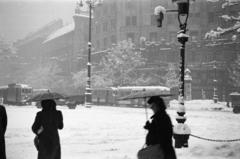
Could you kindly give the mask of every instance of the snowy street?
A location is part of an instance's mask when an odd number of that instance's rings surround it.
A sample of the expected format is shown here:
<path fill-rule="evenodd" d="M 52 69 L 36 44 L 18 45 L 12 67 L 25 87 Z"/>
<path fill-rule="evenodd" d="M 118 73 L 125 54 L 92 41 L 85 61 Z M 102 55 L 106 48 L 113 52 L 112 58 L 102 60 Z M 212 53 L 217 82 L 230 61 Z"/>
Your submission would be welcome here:
<path fill-rule="evenodd" d="M 97 106 L 90 108 L 85 108 L 81 106 L 74 110 L 71 110 L 65 107 L 59 107 L 57 108 L 63 112 L 65 126 L 63 130 L 59 131 L 61 140 L 62 152 L 62 159 L 77 159 L 81 158 L 88 159 L 136 159 L 136 153 L 143 145 L 146 132 L 142 127 L 145 123 L 145 111 L 141 108 L 121 108 Z M 31 131 L 31 126 L 33 122 L 36 112 L 41 110 L 31 106 L 23 107 L 17 107 L 9 106 L 6 107 L 8 115 L 8 127 L 6 135 L 6 146 L 8 159 L 32 159 L 37 157 L 37 152 L 33 144 L 34 135 Z M 230 111 L 216 111 L 194 110 L 187 110 L 186 114 L 187 118 L 186 122 L 190 127 L 192 131 L 192 134 L 213 139 L 235 139 L 240 138 L 240 114 L 234 114 Z M 176 150 L 178 159 L 222 159 L 227 158 L 236 159 L 240 159 L 240 141 L 236 142 L 210 142 L 190 137 L 189 144 L 189 148 L 179 149 Z M 171 109 L 167 111 L 171 117 L 173 124 L 176 124 L 175 116 L 177 110 Z M 152 111 L 148 110 L 149 115 L 150 117 Z"/>
<path fill-rule="evenodd" d="M 240 159 L 240 0 L 0 0 L 0 154 L 0 159 L 47 159 L 49 155 L 56 159 L 137 159 L 137 154 L 145 145 L 145 138 L 147 134 L 147 145 L 166 145 L 165 156 L 169 154 L 166 150 L 171 146 L 172 126 L 167 115 L 160 112 L 166 108 L 173 125 L 173 136 L 177 138 L 176 147 L 186 146 L 176 150 L 177 159 Z M 34 123 L 37 112 L 42 110 L 36 106 L 46 108 L 46 112 L 40 114 Z M 40 137 L 39 144 L 34 145 L 34 139 L 38 139 L 32 131 L 32 123 L 35 133 Z M 56 106 L 62 113 L 52 111 Z M 63 127 L 58 136 L 56 129 Z M 154 110 L 153 122 L 149 122 Z M 191 138 L 186 143 L 189 133 Z M 162 100 L 158 96 L 165 100 L 165 106 Z M 149 108 L 143 108 L 145 103 Z M 59 135 L 61 148 L 59 150 Z M 175 148 L 175 139 L 172 144 Z"/>

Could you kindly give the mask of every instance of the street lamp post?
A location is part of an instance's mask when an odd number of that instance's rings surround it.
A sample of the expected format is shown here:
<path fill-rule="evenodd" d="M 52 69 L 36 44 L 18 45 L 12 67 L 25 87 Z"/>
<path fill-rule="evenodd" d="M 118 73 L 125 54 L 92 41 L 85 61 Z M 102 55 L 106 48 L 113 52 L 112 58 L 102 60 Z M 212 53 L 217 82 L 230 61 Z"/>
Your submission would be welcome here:
<path fill-rule="evenodd" d="M 92 14 L 93 8 L 97 5 L 103 4 L 101 0 L 87 0 L 84 2 L 88 5 L 89 9 L 89 32 L 88 49 L 88 53 L 87 70 L 87 82 L 85 92 L 85 106 L 87 107 L 91 107 L 92 100 L 92 96 L 91 79 L 91 68 L 92 64 L 91 63 L 91 57 L 92 41 L 91 37 L 92 23 Z M 80 5 L 83 6 L 83 2 L 81 0 Z"/>
<path fill-rule="evenodd" d="M 218 99 L 217 90 L 217 63 L 216 58 L 216 54 L 214 51 L 214 60 L 213 69 L 214 73 L 213 86 L 214 84 L 213 93 L 213 99 L 214 103 L 217 103 Z"/>
<path fill-rule="evenodd" d="M 189 12 L 189 0 L 187 0 L 178 2 L 177 1 L 178 5 L 178 18 L 180 30 L 178 33 L 177 37 L 180 44 L 181 44 L 180 49 L 180 79 L 179 96 L 179 104 L 183 106 L 184 108 L 184 83 L 185 65 L 185 45 L 188 40 L 188 36 L 189 37 L 186 33 L 187 29 L 187 23 Z"/>
<path fill-rule="evenodd" d="M 180 78 L 179 97 L 179 109 L 177 112 L 178 115 L 176 119 L 178 123 L 178 124 L 174 126 L 174 130 L 175 146 L 176 148 L 187 147 L 188 147 L 188 141 L 190 133 L 190 128 L 185 124 L 184 123 L 186 120 L 185 114 L 184 97 L 184 89 L 185 83 L 184 85 L 185 65 L 185 45 L 188 40 L 189 36 L 186 34 L 187 28 L 187 22 L 189 14 L 189 0 L 177 0 L 176 2 L 178 6 L 178 18 L 180 30 L 178 33 L 177 37 L 180 44 L 181 44 L 180 49 Z"/>
<path fill-rule="evenodd" d="M 157 17 L 158 27 L 162 27 L 162 21 L 164 17 L 164 13 L 169 12 L 177 12 L 178 14 L 178 18 L 180 30 L 177 35 L 177 38 L 180 44 L 181 44 L 180 49 L 180 76 L 179 81 L 180 79 L 179 86 L 179 106 L 177 112 L 177 116 L 176 121 L 177 119 L 178 124 L 174 126 L 174 131 L 175 147 L 178 148 L 184 147 L 188 147 L 188 141 L 190 133 L 190 129 L 187 124 L 183 123 L 186 121 L 185 113 L 184 98 L 184 86 L 185 66 L 185 45 L 188 40 L 189 36 L 186 34 L 187 30 L 187 22 L 189 14 L 189 0 L 171 0 L 177 4 L 178 8 L 177 10 L 166 10 L 164 7 L 160 6 L 156 7 L 154 12 Z"/>
<path fill-rule="evenodd" d="M 210 49 L 213 53 L 211 65 L 212 69 L 213 79 L 212 78 L 213 84 L 213 94 L 212 98 L 214 103 L 217 103 L 218 102 L 217 87 L 217 81 L 218 83 L 217 76 L 217 63 L 216 54 L 217 52 L 215 50 L 217 46 L 217 45 L 215 37 L 213 37 L 211 38 L 211 42 L 208 46 L 212 49 Z"/>

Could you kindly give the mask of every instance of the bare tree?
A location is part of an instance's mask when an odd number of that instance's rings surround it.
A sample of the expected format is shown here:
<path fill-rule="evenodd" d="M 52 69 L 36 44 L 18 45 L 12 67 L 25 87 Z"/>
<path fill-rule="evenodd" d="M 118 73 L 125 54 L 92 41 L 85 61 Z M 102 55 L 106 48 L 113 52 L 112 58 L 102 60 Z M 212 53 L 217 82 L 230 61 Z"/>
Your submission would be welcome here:
<path fill-rule="evenodd" d="M 131 41 L 121 41 L 123 42 L 119 42 L 116 46 L 112 48 L 101 62 L 104 74 L 103 77 L 106 79 L 110 80 L 111 82 L 114 86 L 135 85 L 138 80 L 138 79 L 142 77 L 137 70 L 137 68 L 138 68 L 145 65 L 145 59 L 144 59 L 139 51 L 136 51 L 135 46 Z"/>
<path fill-rule="evenodd" d="M 232 25 L 225 28 L 223 28 L 220 26 L 206 33 L 205 38 L 217 38 L 224 35 L 231 33 L 233 34 L 232 38 L 234 39 L 235 38 L 240 34 L 240 0 L 206 0 L 208 1 L 216 3 L 220 3 L 222 4 L 222 8 L 223 12 L 224 12 L 226 8 L 236 6 L 238 6 L 239 10 L 238 15 L 232 15 L 224 14 L 219 17 L 223 19 L 223 20 Z"/>

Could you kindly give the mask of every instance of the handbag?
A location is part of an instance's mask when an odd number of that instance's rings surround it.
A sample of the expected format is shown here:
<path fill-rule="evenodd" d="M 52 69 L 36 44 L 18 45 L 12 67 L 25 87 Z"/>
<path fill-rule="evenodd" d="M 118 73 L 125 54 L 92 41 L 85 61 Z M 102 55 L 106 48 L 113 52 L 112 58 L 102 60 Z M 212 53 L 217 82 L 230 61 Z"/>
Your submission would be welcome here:
<path fill-rule="evenodd" d="M 162 149 L 160 145 L 158 144 L 156 145 L 151 145 L 141 149 L 138 151 L 137 156 L 138 159 L 164 159 L 164 154 Z"/>
<path fill-rule="evenodd" d="M 38 152 L 39 150 L 39 137 L 36 135 L 34 138 L 34 145 Z"/>

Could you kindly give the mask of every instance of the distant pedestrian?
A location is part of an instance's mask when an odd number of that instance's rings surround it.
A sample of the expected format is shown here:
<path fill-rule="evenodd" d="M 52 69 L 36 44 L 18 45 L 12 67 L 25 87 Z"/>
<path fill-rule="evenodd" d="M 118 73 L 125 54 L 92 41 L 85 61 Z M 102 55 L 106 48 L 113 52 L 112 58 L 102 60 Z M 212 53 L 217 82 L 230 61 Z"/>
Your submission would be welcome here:
<path fill-rule="evenodd" d="M 158 149 L 160 153 L 163 153 L 163 155 L 157 155 L 160 157 L 151 157 L 154 158 L 175 159 L 176 159 L 176 155 L 172 143 L 173 132 L 173 128 L 172 123 L 169 116 L 166 112 L 166 106 L 163 99 L 161 97 L 157 96 L 153 96 L 147 101 L 154 113 L 152 117 L 151 116 L 152 121 L 151 122 L 147 121 L 144 127 L 144 128 L 148 130 L 148 132 L 146 138 L 146 143 L 147 147 L 156 147 L 153 149 Z"/>
<path fill-rule="evenodd" d="M 6 159 L 5 141 L 5 134 L 7 127 L 7 115 L 5 107 L 2 105 L 0 105 L 0 159 Z"/>
<path fill-rule="evenodd" d="M 35 120 L 32 126 L 32 130 L 37 136 L 39 141 L 39 145 L 37 145 L 38 149 L 38 159 L 61 159 L 61 153 L 60 140 L 58 130 L 63 128 L 63 119 L 62 112 L 57 110 L 56 109 L 56 105 L 55 101 L 51 99 L 46 99 L 48 100 L 43 100 L 41 101 L 42 111 L 38 112 L 36 116 Z"/>

